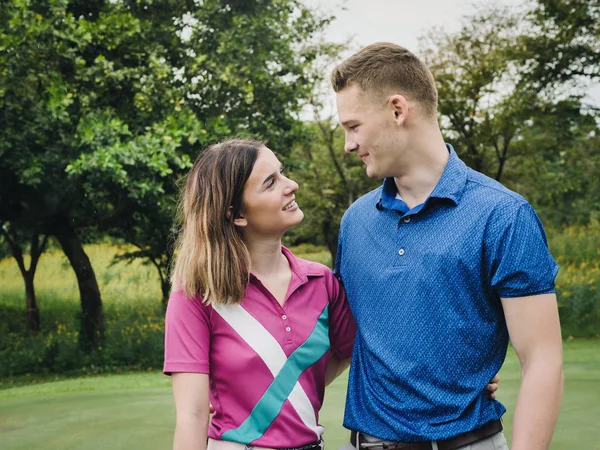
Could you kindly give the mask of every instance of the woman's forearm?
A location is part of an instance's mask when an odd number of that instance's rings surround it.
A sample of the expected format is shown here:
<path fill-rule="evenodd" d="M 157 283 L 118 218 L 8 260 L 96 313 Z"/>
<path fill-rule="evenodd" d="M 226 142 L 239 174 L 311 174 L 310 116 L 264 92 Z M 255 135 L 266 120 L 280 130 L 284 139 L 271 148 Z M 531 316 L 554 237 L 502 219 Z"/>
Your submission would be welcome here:
<path fill-rule="evenodd" d="M 330 356 L 327 367 L 325 381 L 325 385 L 327 386 L 347 369 L 350 365 L 351 359 L 344 360 L 340 360 L 333 352 Z"/>
<path fill-rule="evenodd" d="M 176 427 L 174 437 L 173 450 L 206 450 L 207 444 L 207 435 L 209 419 L 208 414 L 202 415 L 187 414 L 182 416 L 177 417 Z"/>

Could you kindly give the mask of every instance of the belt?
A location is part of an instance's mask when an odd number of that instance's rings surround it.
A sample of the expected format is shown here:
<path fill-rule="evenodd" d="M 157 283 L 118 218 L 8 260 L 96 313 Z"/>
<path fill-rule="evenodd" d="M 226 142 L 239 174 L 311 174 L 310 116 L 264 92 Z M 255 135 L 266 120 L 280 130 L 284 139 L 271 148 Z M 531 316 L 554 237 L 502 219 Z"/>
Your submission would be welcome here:
<path fill-rule="evenodd" d="M 500 432 L 503 430 L 502 424 L 500 419 L 490 422 L 475 430 L 467 432 L 446 440 L 440 440 L 436 441 L 438 450 L 453 450 L 473 443 L 482 440 Z M 391 442 L 369 442 L 364 439 L 363 434 L 353 430 L 351 433 L 351 443 L 358 449 L 372 449 L 376 450 L 380 449 L 387 450 L 433 450 L 434 448 L 430 441 L 415 443 Z"/>
<path fill-rule="evenodd" d="M 280 448 L 274 449 L 243 444 L 231 441 L 218 440 L 209 438 L 207 448 L 209 450 L 323 450 L 323 440 L 321 439 L 299 447 L 289 448 Z"/>

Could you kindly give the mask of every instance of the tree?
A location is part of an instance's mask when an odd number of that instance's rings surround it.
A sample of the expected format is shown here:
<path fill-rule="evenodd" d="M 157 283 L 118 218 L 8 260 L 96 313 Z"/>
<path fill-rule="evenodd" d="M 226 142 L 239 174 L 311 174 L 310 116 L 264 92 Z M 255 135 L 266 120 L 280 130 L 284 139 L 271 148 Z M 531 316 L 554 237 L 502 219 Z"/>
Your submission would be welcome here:
<path fill-rule="evenodd" d="M 525 195 L 549 222 L 559 225 L 566 221 L 570 209 L 571 220 L 585 222 L 591 217 L 589 209 L 581 208 L 581 204 L 596 204 L 594 177 L 584 178 L 580 175 L 597 169 L 598 156 L 594 149 L 598 133 L 596 119 L 584 106 L 584 98 L 566 82 L 585 75 L 594 76 L 593 59 L 586 56 L 597 40 L 593 35 L 597 22 L 592 23 L 583 17 L 596 17 L 599 8 L 576 1 L 560 3 L 541 1 L 539 7 L 522 15 L 499 12 L 494 7 L 484 9 L 466 21 L 458 33 L 436 33 L 431 35 L 432 46 L 426 52 L 426 59 L 436 79 L 440 100 L 439 109 L 444 135 L 457 142 L 457 150 L 468 165 L 497 179 Z M 534 45 L 547 45 L 551 37 L 559 50 L 552 61 L 544 59 L 550 52 L 533 57 Z M 536 34 L 540 29 L 545 30 L 539 38 L 533 38 L 532 29 Z M 572 11 L 575 21 L 567 17 L 567 11 Z M 567 60 L 574 64 L 567 69 Z M 551 65 L 546 74 L 545 64 Z"/>
<path fill-rule="evenodd" d="M 600 171 L 600 130 L 595 116 L 585 111 L 580 99 L 569 99 L 552 104 L 541 114 L 535 117 L 527 128 L 522 131 L 521 138 L 516 144 L 515 155 L 507 168 L 506 184 L 524 195 L 533 204 L 545 223 L 551 224 L 557 227 L 565 225 L 584 224 L 597 217 L 597 213 L 600 209 L 600 180 L 597 175 Z"/>
<path fill-rule="evenodd" d="M 353 154 L 344 153 L 344 132 L 331 117 L 324 119 L 317 115 L 314 121 L 308 124 L 310 132 L 310 139 L 294 148 L 289 158 L 290 176 L 300 185 L 296 196 L 305 216 L 304 221 L 288 233 L 287 241 L 298 242 L 311 242 L 315 244 L 325 244 L 331 254 L 332 262 L 336 259 L 338 236 L 340 221 L 347 208 L 360 196 L 381 184 L 381 180 L 370 179 L 365 174 L 364 164 Z"/>
<path fill-rule="evenodd" d="M 542 87 L 550 85 L 576 82 L 583 78 L 600 79 L 600 0 L 537 0 L 528 15 L 529 26 L 520 37 L 518 47 L 525 71 L 528 75 L 524 81 Z"/>
<path fill-rule="evenodd" d="M 55 236 L 69 260 L 76 274 L 81 298 L 81 318 L 80 345 L 87 350 L 103 339 L 104 329 L 102 302 L 94 271 L 82 245 L 82 239 L 89 230 L 100 230 L 116 217 L 128 214 L 128 204 L 111 202 L 99 205 L 102 195 L 91 195 L 81 174 L 66 175 L 66 169 L 83 154 L 93 153 L 117 135 L 136 139 L 177 109 L 173 67 L 178 67 L 183 54 L 176 34 L 178 27 L 173 19 L 183 15 L 186 2 L 159 1 L 147 2 L 125 2 L 48 0 L 44 1 L 16 0 L 0 6 L 0 110 L 2 127 L 0 131 L 0 220 L 20 224 L 35 223 L 40 234 Z M 115 170 L 110 174 L 118 179 L 123 173 Z M 141 158 L 153 158 L 152 150 Z"/>
<path fill-rule="evenodd" d="M 171 70 L 176 74 L 170 96 L 175 109 L 143 134 L 133 135 L 125 123 L 99 124 L 99 129 L 114 129 L 102 144 L 81 155 L 69 168 L 69 174 L 85 179 L 89 196 L 96 196 L 95 205 L 101 205 L 105 215 L 120 209 L 126 214 L 116 214 L 102 227 L 111 235 L 134 245 L 138 249 L 120 257 L 125 258 L 141 257 L 149 261 L 157 268 L 161 281 L 163 301 L 167 301 L 170 288 L 168 276 L 173 255 L 170 243 L 178 191 L 176 182 L 203 148 L 218 140 L 235 135 L 259 137 L 278 153 L 286 155 L 294 144 L 307 137 L 298 114 L 320 76 L 312 69 L 313 63 L 319 56 L 331 51 L 332 46 L 319 42 L 317 38 L 330 19 L 316 16 L 299 1 L 271 1 L 235 2 L 209 0 L 190 6 L 179 21 L 178 36 L 189 36 L 181 41 L 179 66 Z M 96 136 L 97 132 L 89 131 L 89 136 Z"/>
<path fill-rule="evenodd" d="M 502 178 L 513 144 L 531 116 L 539 112 L 542 104 L 537 91 L 532 89 L 518 88 L 522 73 L 512 54 L 512 50 L 518 38 L 523 19 L 507 10 L 492 7 L 466 19 L 463 27 L 456 33 L 436 31 L 429 35 L 430 47 L 424 51 L 424 58 L 436 81 L 439 98 L 439 113 L 443 134 L 456 143 L 457 151 L 469 166 L 498 180 Z"/>
<path fill-rule="evenodd" d="M 18 230 L 13 229 L 12 224 L 7 223 L 0 225 L 0 233 L 10 249 L 12 255 L 16 261 L 23 278 L 25 286 L 27 323 L 27 328 L 31 331 L 36 332 L 40 330 L 40 313 L 37 304 L 34 285 L 34 280 L 38 262 L 46 247 L 48 236 L 40 236 L 39 231 L 32 231 L 28 244 L 29 262 L 29 268 L 27 268 L 24 255 L 27 250 L 22 247 L 21 242 L 28 240 L 24 237 L 18 235 Z"/>

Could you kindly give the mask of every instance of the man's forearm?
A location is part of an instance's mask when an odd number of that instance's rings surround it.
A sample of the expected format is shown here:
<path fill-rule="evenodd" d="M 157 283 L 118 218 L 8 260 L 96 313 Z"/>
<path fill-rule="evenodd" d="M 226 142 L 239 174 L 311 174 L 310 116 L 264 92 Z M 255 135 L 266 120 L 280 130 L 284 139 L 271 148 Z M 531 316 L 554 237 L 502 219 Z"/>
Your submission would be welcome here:
<path fill-rule="evenodd" d="M 556 357 L 549 360 L 543 358 L 525 365 L 522 371 L 522 379 L 516 405 L 513 424 L 512 441 L 511 450 L 548 450 L 558 415 L 563 392 L 563 375 L 561 358 Z"/>

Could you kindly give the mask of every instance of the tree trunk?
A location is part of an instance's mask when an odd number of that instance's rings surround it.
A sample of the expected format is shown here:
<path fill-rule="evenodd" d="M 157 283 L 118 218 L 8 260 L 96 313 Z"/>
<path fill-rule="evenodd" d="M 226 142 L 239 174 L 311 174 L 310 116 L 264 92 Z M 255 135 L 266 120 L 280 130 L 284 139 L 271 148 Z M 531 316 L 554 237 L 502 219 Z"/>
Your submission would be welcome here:
<path fill-rule="evenodd" d="M 89 350 L 101 343 L 104 337 L 104 317 L 101 297 L 96 277 L 89 259 L 84 250 L 81 242 L 74 230 L 65 220 L 57 228 L 54 233 L 70 263 L 75 273 L 79 287 L 81 308 L 79 344 L 83 350 Z"/>
<path fill-rule="evenodd" d="M 322 224 L 322 233 L 325 238 L 327 247 L 331 255 L 332 259 L 331 261 L 332 267 L 335 265 L 337 253 L 338 236 L 338 232 L 337 227 L 332 226 L 331 220 L 325 220 Z"/>
<path fill-rule="evenodd" d="M 169 297 L 171 288 L 171 284 L 169 279 L 161 279 L 162 300 L 162 303 L 165 308 L 168 302 Z"/>
<path fill-rule="evenodd" d="M 40 330 L 40 313 L 37 305 L 34 286 L 34 278 L 35 272 L 29 271 L 23 275 L 25 284 L 26 297 L 27 317 L 27 325 L 29 330 L 36 332 Z"/>
<path fill-rule="evenodd" d="M 12 254 L 17 263 L 25 284 L 27 324 L 28 330 L 35 332 L 39 332 L 41 324 L 40 313 L 36 301 L 34 283 L 34 279 L 38 262 L 45 249 L 47 239 L 47 235 L 43 238 L 41 245 L 39 239 L 40 234 L 36 231 L 32 233 L 29 252 L 30 256 L 30 264 L 29 269 L 26 268 L 22 249 L 20 245 L 18 236 L 12 236 L 5 227 L 0 226 L 0 231 L 8 243 Z"/>
<path fill-rule="evenodd" d="M 172 252 L 167 251 L 166 258 L 156 258 L 150 257 L 149 259 L 156 268 L 159 275 L 161 288 L 162 298 L 162 304 L 165 310 L 168 302 L 171 286 L 170 280 L 168 274 L 171 266 L 172 260 Z M 137 248 L 141 248 L 139 244 Z"/>

